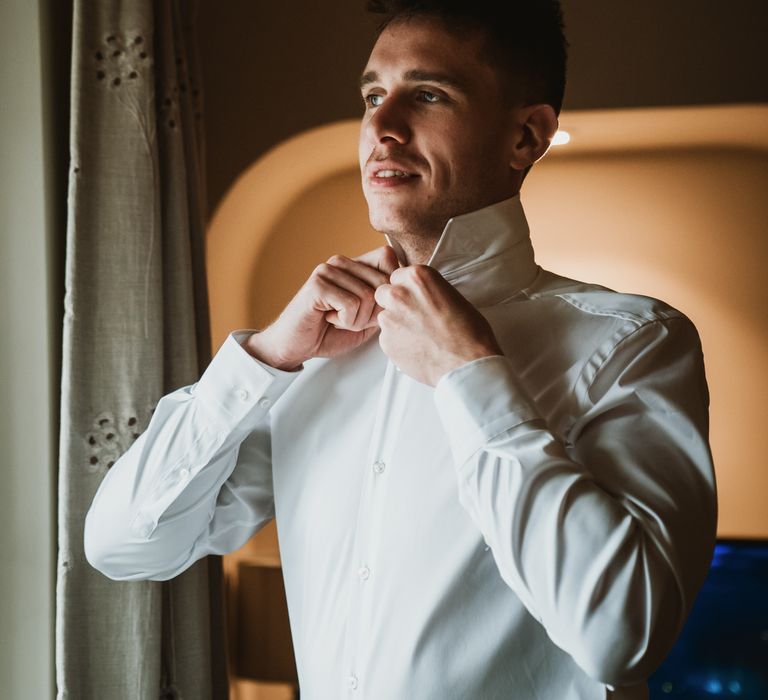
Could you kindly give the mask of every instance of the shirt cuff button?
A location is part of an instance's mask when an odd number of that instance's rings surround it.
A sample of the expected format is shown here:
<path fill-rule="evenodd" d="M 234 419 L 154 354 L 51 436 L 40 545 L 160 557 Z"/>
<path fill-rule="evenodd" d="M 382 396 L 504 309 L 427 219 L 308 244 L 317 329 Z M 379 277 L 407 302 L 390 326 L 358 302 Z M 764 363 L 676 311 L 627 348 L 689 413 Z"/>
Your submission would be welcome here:
<path fill-rule="evenodd" d="M 270 399 L 268 398 L 264 397 L 260 399 L 259 398 L 258 405 L 261 407 L 268 408 L 270 407 L 272 403 Z"/>
<path fill-rule="evenodd" d="M 240 400 L 244 402 L 248 400 L 249 396 L 249 392 L 245 389 L 240 389 L 237 391 L 237 395 Z"/>

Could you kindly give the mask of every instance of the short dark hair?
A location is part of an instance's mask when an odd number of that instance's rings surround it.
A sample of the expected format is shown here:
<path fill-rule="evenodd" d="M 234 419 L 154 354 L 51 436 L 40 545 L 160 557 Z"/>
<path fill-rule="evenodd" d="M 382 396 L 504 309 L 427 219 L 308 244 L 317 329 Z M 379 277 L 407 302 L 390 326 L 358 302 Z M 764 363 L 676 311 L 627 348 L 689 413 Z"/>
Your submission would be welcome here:
<path fill-rule="evenodd" d="M 505 98 L 511 103 L 533 104 L 544 103 L 551 105 L 558 116 L 562 107 L 566 79 L 567 41 L 564 34 L 564 26 L 560 0 L 367 0 L 367 11 L 385 16 L 377 31 L 377 37 L 391 22 L 421 17 L 435 18 L 441 22 L 447 31 L 461 36 L 470 31 L 479 31 L 484 38 L 489 62 L 498 69 Z"/>

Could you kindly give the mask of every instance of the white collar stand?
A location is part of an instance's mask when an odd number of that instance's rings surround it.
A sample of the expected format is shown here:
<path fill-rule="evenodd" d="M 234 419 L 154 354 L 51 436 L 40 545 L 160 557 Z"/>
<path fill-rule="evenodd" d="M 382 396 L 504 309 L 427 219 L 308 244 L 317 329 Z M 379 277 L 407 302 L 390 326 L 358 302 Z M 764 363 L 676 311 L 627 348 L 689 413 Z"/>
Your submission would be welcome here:
<path fill-rule="evenodd" d="M 539 271 L 530 239 L 528 223 L 518 194 L 478 210 L 453 217 L 447 223 L 427 264 L 434 268 L 477 307 L 489 306 L 513 295 L 531 284 Z M 399 247 L 386 236 L 388 242 L 398 251 Z"/>

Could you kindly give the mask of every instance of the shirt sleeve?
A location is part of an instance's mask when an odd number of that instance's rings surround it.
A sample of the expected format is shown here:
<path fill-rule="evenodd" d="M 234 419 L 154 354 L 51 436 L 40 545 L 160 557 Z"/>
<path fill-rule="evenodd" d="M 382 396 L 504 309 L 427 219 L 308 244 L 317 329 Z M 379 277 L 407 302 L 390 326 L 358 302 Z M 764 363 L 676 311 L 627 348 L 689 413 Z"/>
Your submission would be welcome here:
<path fill-rule="evenodd" d="M 283 372 L 253 358 L 240 344 L 253 331 L 243 330 L 230 334 L 197 383 L 177 389 L 161 398 L 147 428 L 114 464 L 98 488 L 85 519 L 84 544 L 87 561 L 112 580 L 164 580 L 174 577 L 206 554 L 234 551 L 275 514 L 272 487 L 269 409 L 301 372 Z"/>
<path fill-rule="evenodd" d="M 654 671 L 672 647 L 707 572 L 715 542 L 717 513 L 715 479 L 708 442 L 708 395 L 699 338 L 692 323 L 683 316 L 646 323 L 620 341 L 605 359 L 585 365 L 596 368 L 581 399 L 582 411 L 564 437 L 552 434 L 506 356 L 492 356 L 467 363 L 441 378 L 434 395 L 456 464 L 460 500 L 489 543 L 501 576 L 557 645 L 569 653 L 588 675 L 607 685 L 627 685 L 643 681 Z"/>

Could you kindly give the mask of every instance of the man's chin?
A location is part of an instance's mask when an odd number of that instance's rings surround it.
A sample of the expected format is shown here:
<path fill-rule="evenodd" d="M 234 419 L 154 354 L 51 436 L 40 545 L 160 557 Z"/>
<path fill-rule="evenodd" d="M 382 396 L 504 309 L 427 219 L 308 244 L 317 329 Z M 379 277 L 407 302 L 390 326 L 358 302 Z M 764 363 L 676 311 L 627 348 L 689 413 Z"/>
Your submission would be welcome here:
<path fill-rule="evenodd" d="M 371 224 L 374 229 L 382 233 L 397 235 L 408 233 L 414 233 L 423 227 L 423 216 L 419 216 L 416 212 L 397 208 L 374 206 L 369 207 L 369 219 Z"/>

